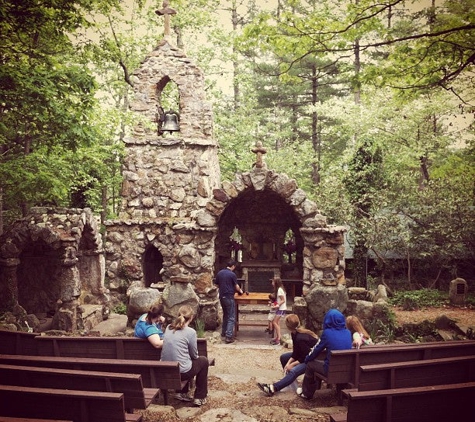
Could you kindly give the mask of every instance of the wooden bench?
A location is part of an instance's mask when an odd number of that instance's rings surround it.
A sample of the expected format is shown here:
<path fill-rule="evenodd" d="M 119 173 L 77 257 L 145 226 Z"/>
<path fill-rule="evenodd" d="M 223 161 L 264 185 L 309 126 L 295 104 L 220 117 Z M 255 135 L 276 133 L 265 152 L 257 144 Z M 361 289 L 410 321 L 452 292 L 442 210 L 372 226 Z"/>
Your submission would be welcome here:
<path fill-rule="evenodd" d="M 74 422 L 71 420 L 59 420 L 55 419 L 55 420 L 51 419 L 47 419 L 29 418 L 22 418 L 10 417 L 0 416 L 0 422 Z"/>
<path fill-rule="evenodd" d="M 22 418 L 40 418 L 67 419 L 76 422 L 140 422 L 143 417 L 138 414 L 127 414 L 124 409 L 124 395 L 119 393 L 95 392 L 75 390 L 37 388 L 33 387 L 24 387 L 8 385 L 0 385 L 0 408 L 3 415 Z"/>
<path fill-rule="evenodd" d="M 467 341 L 436 342 L 413 344 L 374 346 L 366 346 L 360 349 L 355 349 L 332 351 L 331 354 L 328 374 L 327 379 L 323 378 L 328 384 L 349 384 L 356 388 L 359 383 L 359 367 L 363 365 L 399 362 L 462 356 L 475 355 L 475 341 Z"/>
<path fill-rule="evenodd" d="M 139 409 L 146 409 L 159 394 L 159 388 L 144 388 L 142 382 L 141 375 L 137 374 L 121 374 L 110 372 L 87 371 L 66 369 L 61 369 L 29 366 L 7 365 L 0 364 L 0 384 L 44 388 L 93 391 L 123 393 L 124 395 L 124 404 L 127 411 L 132 412 L 134 408 Z"/>
<path fill-rule="evenodd" d="M 465 383 L 383 390 L 361 391 L 348 391 L 348 412 L 330 415 L 330 422 L 424 422 L 445 421 L 472 422 L 474 417 L 473 408 L 473 399 L 475 395 L 475 382 Z"/>
<path fill-rule="evenodd" d="M 41 356 L 5 355 L 0 355 L 0 364 L 23 366 L 32 366 L 90 371 L 137 374 L 141 375 L 143 386 L 146 388 L 159 388 L 163 395 L 165 404 L 168 404 L 168 389 L 179 390 L 182 388 L 178 362 L 164 362 L 153 360 L 146 360 L 101 359 L 87 358 L 80 358 Z"/>
<path fill-rule="evenodd" d="M 372 365 L 364 365 L 360 367 L 358 391 L 364 391 L 425 386 L 461 383 L 466 382 L 475 382 L 475 355 L 467 356 L 424 360 Z"/>
<path fill-rule="evenodd" d="M 160 360 L 161 353 L 161 349 L 154 348 L 148 340 L 132 337 L 94 337 L 72 336 L 39 336 L 36 338 L 37 346 L 37 354 L 44 356 L 81 357 L 86 358 L 116 359 L 139 360 Z M 199 355 L 208 357 L 207 344 L 207 340 L 203 338 L 199 338 L 197 342 Z M 210 359 L 210 365 L 214 365 L 214 359 Z"/>
<path fill-rule="evenodd" d="M 10 331 L 0 330 L 0 354 L 10 354 L 33 355 L 37 355 L 37 344 L 34 339 L 39 335 L 36 333 L 30 333 L 18 331 Z"/>

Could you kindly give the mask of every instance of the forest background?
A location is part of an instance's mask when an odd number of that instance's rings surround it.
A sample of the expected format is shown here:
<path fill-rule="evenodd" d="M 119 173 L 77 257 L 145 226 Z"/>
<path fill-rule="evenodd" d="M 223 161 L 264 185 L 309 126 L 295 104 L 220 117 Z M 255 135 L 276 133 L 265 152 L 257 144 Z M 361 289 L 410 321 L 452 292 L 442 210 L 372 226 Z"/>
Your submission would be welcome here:
<path fill-rule="evenodd" d="M 347 224 L 353 256 L 349 270 L 356 285 L 370 286 L 375 276 L 400 277 L 407 283 L 425 287 L 441 287 L 458 275 L 474 284 L 475 262 L 475 72 L 475 0 L 300 0 L 173 0 L 170 5 L 177 13 L 171 17 L 171 41 L 193 58 L 206 75 L 207 93 L 214 110 L 214 135 L 218 143 L 222 180 L 232 180 L 236 172 L 249 170 L 254 160 L 251 148 L 260 140 L 267 149 L 267 167 L 290 175 L 317 205 L 331 224 Z M 147 0 L 39 0 L 24 2 L 0 0 L 0 235 L 16 219 L 26 215 L 32 206 L 91 207 L 104 220 L 116 216 L 120 202 L 121 158 L 124 151 L 123 140 L 139 118 L 127 109 L 133 95 L 133 72 L 163 37 L 164 19 L 155 13 L 166 2 Z M 173 88 L 162 99 L 170 108 L 177 104 Z M 367 256 L 375 265 L 368 273 Z"/>

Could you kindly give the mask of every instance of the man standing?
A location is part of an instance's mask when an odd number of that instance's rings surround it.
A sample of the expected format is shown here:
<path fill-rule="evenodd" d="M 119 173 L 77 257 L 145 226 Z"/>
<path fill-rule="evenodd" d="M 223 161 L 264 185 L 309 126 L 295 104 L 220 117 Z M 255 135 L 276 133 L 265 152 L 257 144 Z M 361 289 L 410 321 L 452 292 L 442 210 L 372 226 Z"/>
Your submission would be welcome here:
<path fill-rule="evenodd" d="M 234 332 L 236 317 L 236 309 L 234 297 L 235 291 L 242 295 L 243 291 L 238 283 L 236 274 L 234 273 L 237 263 L 234 259 L 228 261 L 226 268 L 219 271 L 214 282 L 218 285 L 219 291 L 219 298 L 223 313 L 223 320 L 221 332 L 222 337 L 225 337 L 225 342 L 228 344 L 234 342 Z"/>

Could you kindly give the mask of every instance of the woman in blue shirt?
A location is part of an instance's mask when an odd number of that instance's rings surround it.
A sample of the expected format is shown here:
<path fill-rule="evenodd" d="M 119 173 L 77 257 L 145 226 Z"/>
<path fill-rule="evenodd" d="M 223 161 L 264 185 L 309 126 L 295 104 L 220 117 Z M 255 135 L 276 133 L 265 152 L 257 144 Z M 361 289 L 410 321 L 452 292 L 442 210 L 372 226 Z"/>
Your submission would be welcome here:
<path fill-rule="evenodd" d="M 157 348 L 161 348 L 163 345 L 163 331 L 161 325 L 165 320 L 163 316 L 162 316 L 164 309 L 163 305 L 153 306 L 147 313 L 140 316 L 135 326 L 134 335 L 140 338 L 147 339 L 151 343 L 153 347 Z"/>

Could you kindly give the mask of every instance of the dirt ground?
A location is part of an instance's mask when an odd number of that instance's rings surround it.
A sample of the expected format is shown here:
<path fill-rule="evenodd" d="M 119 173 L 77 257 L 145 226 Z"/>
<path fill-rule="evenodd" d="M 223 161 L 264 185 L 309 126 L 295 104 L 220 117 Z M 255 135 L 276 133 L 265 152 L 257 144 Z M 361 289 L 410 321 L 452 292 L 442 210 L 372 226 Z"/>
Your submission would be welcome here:
<path fill-rule="evenodd" d="M 237 344 L 232 345 L 209 344 L 209 355 L 216 358 L 216 366 L 210 369 L 209 382 L 209 399 L 207 403 L 192 414 L 183 414 L 178 410 L 191 405 L 173 400 L 171 404 L 178 412 L 173 411 L 159 416 L 153 415 L 145 415 L 145 422 L 163 422 L 220 421 L 232 422 L 242 420 L 292 422 L 312 421 L 329 422 L 327 411 L 334 410 L 337 403 L 334 391 L 330 389 L 318 390 L 311 401 L 301 400 L 293 391 L 281 392 L 271 397 L 267 397 L 258 388 L 255 382 L 276 382 L 282 375 L 279 360 L 280 354 L 289 350 L 279 346 L 263 349 L 258 349 Z M 439 315 L 445 315 L 462 325 L 475 327 L 475 309 L 459 307 L 424 308 L 416 311 L 405 311 L 398 308 L 394 308 L 398 324 L 417 323 L 426 320 L 433 322 Z M 232 415 L 232 411 L 239 411 L 241 416 Z M 309 410 L 313 415 L 302 414 Z"/>
<path fill-rule="evenodd" d="M 432 322 L 439 316 L 444 315 L 461 325 L 468 326 L 475 326 L 475 308 L 471 307 L 442 306 L 444 307 L 420 309 L 415 311 L 406 311 L 397 307 L 393 308 L 398 324 L 400 325 L 408 323 L 419 323 L 425 320 Z"/>

